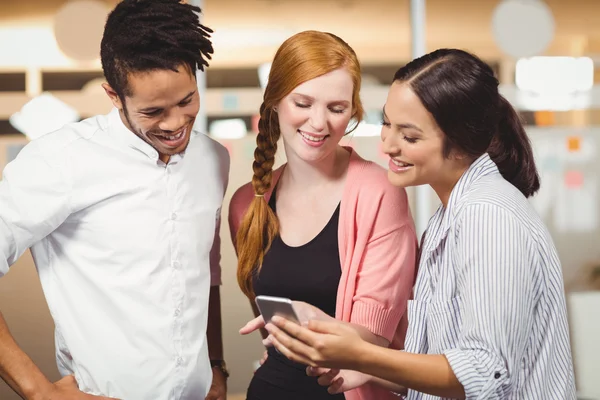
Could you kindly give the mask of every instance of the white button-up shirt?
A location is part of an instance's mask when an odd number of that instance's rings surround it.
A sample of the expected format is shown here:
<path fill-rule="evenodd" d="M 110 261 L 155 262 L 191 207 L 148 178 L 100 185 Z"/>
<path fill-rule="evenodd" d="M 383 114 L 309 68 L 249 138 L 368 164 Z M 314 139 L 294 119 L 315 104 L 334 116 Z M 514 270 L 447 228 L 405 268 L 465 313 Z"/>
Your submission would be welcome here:
<path fill-rule="evenodd" d="M 494 162 L 485 153 L 469 167 L 453 189 L 446 208 L 441 206 L 430 221 L 424 239 L 413 300 L 409 302 L 409 327 L 406 340 L 406 352 L 426 354 L 444 354 L 457 378 L 464 387 L 467 399 L 515 399 L 572 400 L 576 397 L 561 265 L 550 236 L 542 221 L 522 194 L 501 176 Z M 408 390 L 408 400 L 431 400 L 440 398 Z"/>
<path fill-rule="evenodd" d="M 229 156 L 225 148 L 205 135 L 194 133 L 184 154 L 172 156 L 168 164 L 164 164 L 156 151 L 126 128 L 115 109 L 109 114 L 69 125 L 28 144 L 13 162 L 6 166 L 0 186 L 0 276 L 4 275 L 21 254 L 30 246 L 55 327 L 57 364 L 61 373 L 74 375 L 82 391 L 130 400 L 185 399 L 204 400 L 212 380 L 206 338 L 208 306 L 212 267 L 212 284 L 219 284 L 219 236 L 220 211 L 229 173 Z"/>

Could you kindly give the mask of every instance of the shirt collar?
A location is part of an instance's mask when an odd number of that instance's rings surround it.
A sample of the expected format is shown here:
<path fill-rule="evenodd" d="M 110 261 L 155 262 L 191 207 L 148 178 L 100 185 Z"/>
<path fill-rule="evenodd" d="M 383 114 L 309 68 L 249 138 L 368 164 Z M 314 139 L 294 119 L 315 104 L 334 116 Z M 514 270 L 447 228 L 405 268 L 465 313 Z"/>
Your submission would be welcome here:
<path fill-rule="evenodd" d="M 499 170 L 488 154 L 484 153 L 472 163 L 466 171 L 461 176 L 452 190 L 446 208 L 442 204 L 432 218 L 429 228 L 433 230 L 427 234 L 433 235 L 428 242 L 427 250 L 431 250 L 435 249 L 446 235 L 459 212 L 462 207 L 461 199 L 468 193 L 468 189 L 474 184 L 486 176 L 494 174 L 499 174 Z"/>
<path fill-rule="evenodd" d="M 452 211 L 452 212 L 456 211 L 456 207 L 460 200 L 472 185 L 486 176 L 492 174 L 498 174 L 499 171 L 496 165 L 491 159 L 488 153 L 485 153 L 476 159 L 462 175 L 451 192 L 446 209 L 446 211 Z M 451 213 L 446 212 L 447 215 Z"/>
<path fill-rule="evenodd" d="M 130 147 L 142 152 L 143 153 L 153 160 L 157 161 L 159 158 L 159 154 L 155 149 L 126 127 L 122 120 L 118 109 L 115 106 L 109 115 L 109 134 L 115 138 L 121 141 Z"/>

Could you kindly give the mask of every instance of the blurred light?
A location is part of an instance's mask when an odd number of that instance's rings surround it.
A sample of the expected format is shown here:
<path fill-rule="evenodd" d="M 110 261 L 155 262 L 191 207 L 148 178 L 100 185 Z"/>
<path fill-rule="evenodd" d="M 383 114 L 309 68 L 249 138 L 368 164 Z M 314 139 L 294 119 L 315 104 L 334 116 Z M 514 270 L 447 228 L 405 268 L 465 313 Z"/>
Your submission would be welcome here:
<path fill-rule="evenodd" d="M 245 123 L 243 119 L 237 118 L 235 119 L 223 119 L 214 121 L 210 124 L 209 131 L 210 136 L 217 139 L 238 139 L 242 138 L 247 135 L 247 128 Z"/>
<path fill-rule="evenodd" d="M 541 94 L 568 94 L 590 90 L 594 83 L 594 64 L 592 59 L 587 57 L 533 57 L 519 59 L 516 64 L 516 68 L 515 79 L 517 87 L 521 90 Z"/>
<path fill-rule="evenodd" d="M 245 48 L 279 46 L 288 38 L 297 32 L 291 29 L 245 29 L 226 28 L 217 30 L 211 34 L 213 48 Z"/>
<path fill-rule="evenodd" d="M 555 21 L 550 7 L 542 0 L 502 0 L 494 9 L 491 23 L 492 33 L 496 43 L 503 52 L 515 58 L 535 56 L 542 53 L 553 40 L 555 31 Z"/>
<path fill-rule="evenodd" d="M 25 104 L 20 111 L 13 114 L 9 119 L 10 124 L 25 135 L 31 140 L 35 139 L 45 134 L 61 128 L 66 124 L 73 122 L 79 121 L 80 117 L 76 110 L 48 93 L 44 93 L 39 96 L 34 98 Z"/>
<path fill-rule="evenodd" d="M 0 66 L 5 67 L 21 67 L 25 66 L 29 67 L 42 66 L 71 66 L 75 63 L 64 55 L 59 48 L 55 39 L 54 33 L 51 27 L 39 26 L 34 27 L 28 26 L 4 26 L 0 28 L 0 58 Z"/>
<path fill-rule="evenodd" d="M 259 64 L 258 70 L 258 74 L 260 86 L 263 90 L 266 88 L 271 67 L 272 63 L 271 62 L 267 62 L 260 65 Z"/>
<path fill-rule="evenodd" d="M 349 134 L 355 137 L 371 137 L 380 136 L 382 127 L 381 124 L 376 124 L 370 123 L 364 122 L 359 123 L 357 128 Z M 353 127 L 353 124 L 349 125 Z"/>
<path fill-rule="evenodd" d="M 382 110 L 364 110 L 363 120 L 358 125 L 356 129 L 351 133 L 352 136 L 357 137 L 369 137 L 380 136 L 382 126 L 381 122 L 383 118 Z M 349 126 L 351 128 L 355 126 L 355 121 L 351 119 Z"/>

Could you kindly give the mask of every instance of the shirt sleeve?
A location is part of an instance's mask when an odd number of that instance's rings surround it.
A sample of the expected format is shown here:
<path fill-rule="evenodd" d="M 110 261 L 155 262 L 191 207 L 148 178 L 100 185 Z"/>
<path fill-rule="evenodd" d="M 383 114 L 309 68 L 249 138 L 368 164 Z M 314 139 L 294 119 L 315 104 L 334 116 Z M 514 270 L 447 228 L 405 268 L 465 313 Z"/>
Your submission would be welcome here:
<path fill-rule="evenodd" d="M 214 241 L 210 253 L 210 266 L 211 282 L 211 286 L 219 286 L 222 284 L 221 269 L 220 260 L 221 262 L 221 240 L 220 235 L 221 219 L 220 214 L 217 218 L 215 230 Z"/>
<path fill-rule="evenodd" d="M 19 154 L 16 159 L 7 165 L 3 172 L 3 178 L 0 182 L 0 277 L 7 273 L 10 266 L 31 246 L 48 235 L 64 222 L 70 213 L 69 197 L 71 186 L 66 169 L 61 164 L 48 161 L 37 149 L 34 143 L 29 143 Z"/>
<path fill-rule="evenodd" d="M 509 211 L 492 204 L 478 204 L 467 207 L 462 213 L 456 235 L 457 252 L 454 260 L 457 271 L 457 287 L 462 325 L 458 345 L 444 353 L 455 375 L 464 387 L 467 399 L 502 399 L 514 392 L 521 363 L 533 323 L 537 289 L 534 246 L 524 224 Z"/>
<path fill-rule="evenodd" d="M 379 201 L 379 204 L 370 204 L 376 211 L 369 239 L 365 246 L 358 270 L 350 322 L 367 327 L 371 332 L 386 339 L 391 342 L 398 328 L 401 318 L 405 314 L 408 300 L 411 295 L 415 277 L 415 269 L 417 250 L 417 240 L 405 192 L 395 188 L 389 188 Z"/>
<path fill-rule="evenodd" d="M 221 253 L 221 240 L 220 233 L 221 227 L 222 207 L 220 207 L 216 218 L 214 238 L 209 257 L 211 281 L 211 286 L 220 286 L 222 282 Z M 218 151 L 220 152 L 219 156 L 220 172 L 219 177 L 223 183 L 223 196 L 225 195 L 229 182 L 230 160 L 229 154 L 225 147 L 220 146 Z"/>

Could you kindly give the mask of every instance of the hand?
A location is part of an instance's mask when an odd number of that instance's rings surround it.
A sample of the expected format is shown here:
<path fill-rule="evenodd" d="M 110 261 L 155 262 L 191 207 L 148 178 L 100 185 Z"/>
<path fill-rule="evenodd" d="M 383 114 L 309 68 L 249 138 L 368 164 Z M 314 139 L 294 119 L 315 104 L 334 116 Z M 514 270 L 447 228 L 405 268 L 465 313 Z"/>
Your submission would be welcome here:
<path fill-rule="evenodd" d="M 281 317 L 274 317 L 271 323 L 267 324 L 266 328 L 272 337 L 273 344 L 277 350 L 291 360 L 315 367 L 322 367 L 344 369 L 359 369 L 360 354 L 366 354 L 364 348 L 372 345 L 362 340 L 358 332 L 351 326 L 338 321 L 323 321 L 311 320 L 305 328 Z"/>
<path fill-rule="evenodd" d="M 268 352 L 266 351 L 264 351 L 263 357 L 262 357 L 260 361 L 259 360 L 260 365 L 263 365 L 266 361 L 268 357 Z"/>
<path fill-rule="evenodd" d="M 335 394 L 342 393 L 361 386 L 371 381 L 372 376 L 356 371 L 321 368 L 309 367 L 307 369 L 307 375 L 319 377 L 317 382 L 322 386 L 327 386 L 329 394 Z"/>
<path fill-rule="evenodd" d="M 222 371 L 218 368 L 212 368 L 213 378 L 210 390 L 205 399 L 206 400 L 226 400 L 227 396 L 227 380 Z"/>
<path fill-rule="evenodd" d="M 264 328 L 265 324 L 262 316 L 258 316 L 250 321 L 243 327 L 239 330 L 239 334 L 246 335 L 260 329 Z M 271 335 L 268 335 L 268 337 L 262 340 L 263 345 L 266 347 L 272 346 L 271 339 Z M 266 358 L 266 351 L 264 356 L 261 360 L 261 366 Z"/>
<path fill-rule="evenodd" d="M 301 324 L 305 324 L 312 320 L 336 320 L 331 317 L 320 309 L 305 302 L 293 301 L 292 304 L 295 312 L 299 319 Z M 250 321 L 243 327 L 240 329 L 239 333 L 243 335 L 249 334 L 257 330 L 265 327 L 265 322 L 262 316 L 258 316 Z"/>
<path fill-rule="evenodd" d="M 48 394 L 42 398 L 45 400 L 117 400 L 117 399 L 101 396 L 96 396 L 85 393 L 79 390 L 76 380 L 71 374 L 54 383 Z"/>

